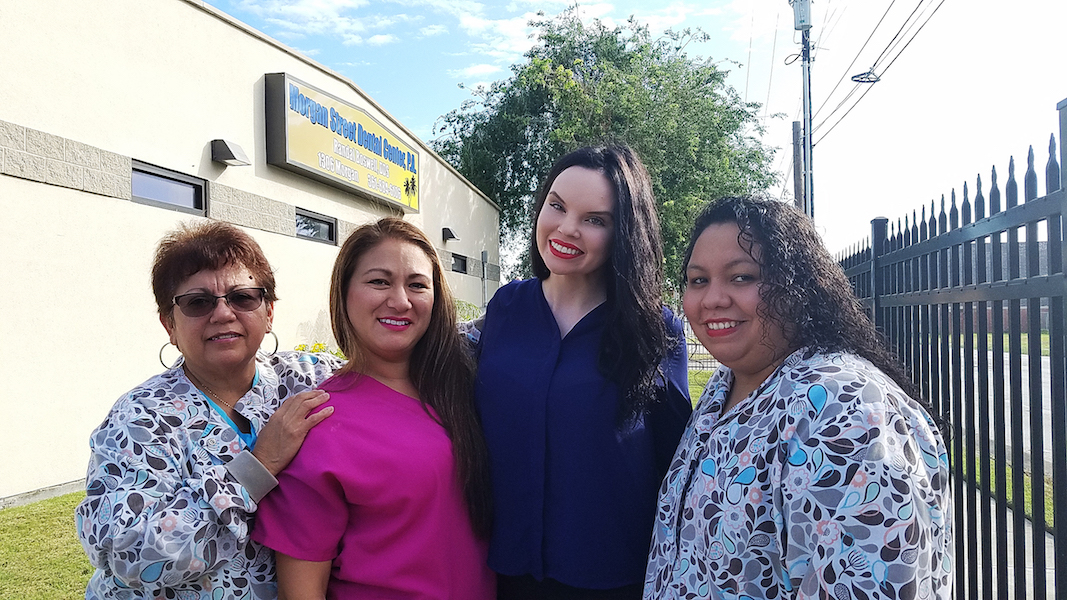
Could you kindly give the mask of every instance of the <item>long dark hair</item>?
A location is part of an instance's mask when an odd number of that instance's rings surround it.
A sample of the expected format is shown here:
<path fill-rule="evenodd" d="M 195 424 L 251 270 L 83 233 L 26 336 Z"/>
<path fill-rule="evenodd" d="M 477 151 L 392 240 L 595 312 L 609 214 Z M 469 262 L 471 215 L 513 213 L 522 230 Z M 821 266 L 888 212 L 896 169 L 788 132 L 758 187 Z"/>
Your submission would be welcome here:
<path fill-rule="evenodd" d="M 433 273 L 434 300 L 428 329 L 414 347 L 410 360 L 410 376 L 424 406 L 432 407 L 452 442 L 458 478 L 463 487 L 470 516 L 476 532 L 484 536 L 488 534 L 491 521 L 491 508 L 487 451 L 473 400 L 474 365 L 457 331 L 455 302 L 443 274 L 437 253 L 429 239 L 414 225 L 395 217 L 386 217 L 376 222 L 358 227 L 346 240 L 335 262 L 330 287 L 330 310 L 333 331 L 339 346 L 349 361 L 338 373 L 361 372 L 365 362 L 355 331 L 347 316 L 346 303 L 347 290 L 360 257 L 387 238 L 416 245 L 430 259 Z"/>
<path fill-rule="evenodd" d="M 531 239 L 529 255 L 534 275 L 543 281 L 552 275 L 539 252 L 536 236 L 537 219 L 556 177 L 570 167 L 581 167 L 602 173 L 613 188 L 615 204 L 614 226 L 609 259 L 605 266 L 607 274 L 607 306 L 609 313 L 600 346 L 597 366 L 600 372 L 619 387 L 622 399 L 619 409 L 620 420 L 641 414 L 655 398 L 655 387 L 662 376 L 659 365 L 668 352 L 670 342 L 662 311 L 663 257 L 660 227 L 650 178 L 645 167 L 633 150 L 623 144 L 582 148 L 565 155 L 555 163 L 542 185 L 533 208 Z"/>
<path fill-rule="evenodd" d="M 825 352 L 850 352 L 865 358 L 891 378 L 913 399 L 923 403 L 920 390 L 907 376 L 900 361 L 891 352 L 863 309 L 843 271 L 826 249 L 810 218 L 788 204 L 770 199 L 747 196 L 725 198 L 709 203 L 696 219 L 682 265 L 683 279 L 697 239 L 709 225 L 734 222 L 739 228 L 738 243 L 760 266 L 760 294 L 762 302 L 758 310 L 760 318 L 780 326 L 791 351 L 806 346 L 810 354 Z"/>

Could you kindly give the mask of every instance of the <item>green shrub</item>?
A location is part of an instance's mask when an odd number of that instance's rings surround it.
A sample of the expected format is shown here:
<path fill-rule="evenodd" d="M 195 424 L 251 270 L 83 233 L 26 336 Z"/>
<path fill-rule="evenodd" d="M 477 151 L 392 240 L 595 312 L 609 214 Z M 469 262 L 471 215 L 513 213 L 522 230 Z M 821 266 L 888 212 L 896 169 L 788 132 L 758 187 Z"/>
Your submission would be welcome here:
<path fill-rule="evenodd" d="M 469 302 L 459 299 L 455 300 L 458 321 L 471 321 L 478 318 L 482 314 L 482 310 L 477 306 Z"/>
<path fill-rule="evenodd" d="M 301 352 L 322 353 L 329 353 L 343 359 L 346 358 L 340 349 L 331 349 L 324 343 L 316 342 L 310 345 L 306 344 L 299 344 L 294 349 Z"/>

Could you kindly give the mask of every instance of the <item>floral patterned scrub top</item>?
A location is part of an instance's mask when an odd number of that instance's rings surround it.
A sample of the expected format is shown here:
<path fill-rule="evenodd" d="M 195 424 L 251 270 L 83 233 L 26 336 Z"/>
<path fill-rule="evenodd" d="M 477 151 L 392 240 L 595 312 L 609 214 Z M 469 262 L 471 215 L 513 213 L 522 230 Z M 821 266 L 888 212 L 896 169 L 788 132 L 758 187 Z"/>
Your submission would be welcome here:
<path fill-rule="evenodd" d="M 734 376 L 723 366 L 711 378 L 692 417 L 662 485 L 645 583 L 644 599 L 717 598 L 949 599 L 952 579 L 952 519 L 947 452 L 943 441 L 925 410 L 871 363 L 852 354 L 817 354 L 806 358 L 804 348 L 791 355 L 756 391 L 725 414 L 720 414 Z"/>
<path fill-rule="evenodd" d="M 231 469 L 245 448 L 235 431 L 187 379 L 180 363 L 124 394 L 90 438 L 91 456 L 87 477 L 87 495 L 76 510 L 76 529 L 95 571 L 89 583 L 85 598 L 276 599 L 273 553 L 250 539 L 251 520 L 258 505 Z M 257 376 L 252 388 L 234 405 L 258 433 L 283 400 L 293 394 L 315 388 L 343 363 L 329 354 L 279 352 L 269 358 L 257 357 Z"/>

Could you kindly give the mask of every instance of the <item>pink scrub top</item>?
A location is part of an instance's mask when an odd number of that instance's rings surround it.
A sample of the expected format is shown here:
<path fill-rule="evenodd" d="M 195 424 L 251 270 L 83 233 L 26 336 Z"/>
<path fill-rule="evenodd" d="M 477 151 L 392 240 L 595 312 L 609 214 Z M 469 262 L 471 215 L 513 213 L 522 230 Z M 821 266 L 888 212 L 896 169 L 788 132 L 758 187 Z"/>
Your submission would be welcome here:
<path fill-rule="evenodd" d="M 279 485 L 263 499 L 257 511 L 253 539 L 277 551 L 307 561 L 332 561 L 327 597 L 333 599 L 494 599 L 496 578 L 486 564 L 487 542 L 474 536 L 461 485 L 457 481 L 451 443 L 444 429 L 427 413 L 419 401 L 391 389 L 371 377 L 348 374 L 332 378 L 321 387 L 332 394 L 325 406 L 335 406 L 334 414 L 311 430 L 294 460 L 278 477 Z"/>

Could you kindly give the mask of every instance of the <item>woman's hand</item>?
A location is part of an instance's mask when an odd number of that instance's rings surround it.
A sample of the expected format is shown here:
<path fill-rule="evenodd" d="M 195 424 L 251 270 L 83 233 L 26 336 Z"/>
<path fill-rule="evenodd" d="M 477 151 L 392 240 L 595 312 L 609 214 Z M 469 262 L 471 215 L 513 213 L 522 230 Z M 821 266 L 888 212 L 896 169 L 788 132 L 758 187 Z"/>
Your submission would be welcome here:
<path fill-rule="evenodd" d="M 300 448 L 309 430 L 332 414 L 334 409 L 331 405 L 314 414 L 308 414 L 329 399 L 329 393 L 319 390 L 311 390 L 296 394 L 286 399 L 271 417 L 258 435 L 253 454 L 275 477 L 287 466 Z"/>

